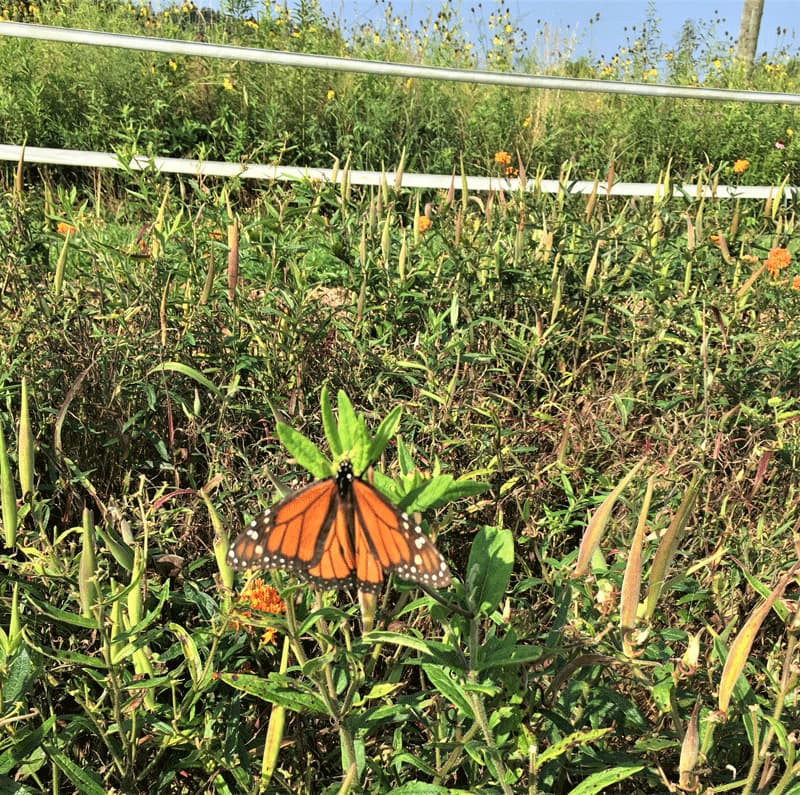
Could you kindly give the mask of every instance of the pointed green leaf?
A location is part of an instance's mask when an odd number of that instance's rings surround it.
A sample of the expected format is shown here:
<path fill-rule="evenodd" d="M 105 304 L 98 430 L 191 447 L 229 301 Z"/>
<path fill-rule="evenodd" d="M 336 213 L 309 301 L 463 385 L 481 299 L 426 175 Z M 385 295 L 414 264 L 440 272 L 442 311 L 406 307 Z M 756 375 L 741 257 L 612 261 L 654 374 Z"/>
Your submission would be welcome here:
<path fill-rule="evenodd" d="M 346 394 L 343 390 L 339 390 L 337 395 L 338 417 L 338 424 L 339 434 L 343 448 L 343 452 L 353 450 L 358 440 L 358 425 L 356 416 L 351 402 Z"/>
<path fill-rule="evenodd" d="M 288 686 L 285 679 L 275 681 L 250 674 L 231 674 L 221 673 L 219 679 L 229 685 L 266 702 L 281 706 L 298 713 L 307 713 L 327 715 L 327 710 L 321 699 L 312 692 Z"/>
<path fill-rule="evenodd" d="M 402 407 L 398 405 L 393 408 L 386 416 L 379 426 L 371 442 L 367 456 L 370 465 L 372 464 L 379 458 L 389 441 L 395 434 L 399 425 L 402 413 Z"/>
<path fill-rule="evenodd" d="M 15 546 L 18 526 L 15 486 L 9 458 L 8 457 L 5 439 L 1 421 L 0 423 L 0 513 L 2 517 L 6 549 L 10 549 Z"/>
<path fill-rule="evenodd" d="M 323 479 L 329 477 L 333 474 L 333 465 L 319 450 L 313 442 L 290 426 L 279 422 L 276 429 L 278 436 L 290 454 L 294 457 L 298 464 L 310 472 L 318 479 Z"/>
<path fill-rule="evenodd" d="M 451 676 L 443 666 L 431 664 L 422 664 L 422 668 L 435 688 L 440 693 L 462 713 L 470 719 L 474 719 L 474 713 L 469 696 L 457 679 Z"/>
<path fill-rule="evenodd" d="M 323 426 L 328 444 L 335 460 L 343 455 L 344 450 L 338 428 L 338 424 L 332 410 L 329 397 L 329 392 L 327 386 L 322 388 L 320 400 Z"/>
<path fill-rule="evenodd" d="M 207 389 L 217 397 L 222 398 L 222 393 L 217 386 L 198 370 L 182 363 L 170 361 L 158 365 L 149 371 L 147 375 L 157 372 L 167 372 L 169 371 L 184 375 L 190 378 Z"/>
<path fill-rule="evenodd" d="M 634 775 L 644 769 L 644 765 L 629 766 L 631 767 L 623 766 L 614 767 L 591 775 L 570 791 L 568 795 L 595 795 L 604 791 L 613 785 Z"/>
<path fill-rule="evenodd" d="M 490 526 L 483 526 L 474 538 L 470 551 L 466 584 L 466 591 L 473 610 L 487 616 L 497 607 L 506 591 L 514 565 L 514 543 L 511 531 Z"/>

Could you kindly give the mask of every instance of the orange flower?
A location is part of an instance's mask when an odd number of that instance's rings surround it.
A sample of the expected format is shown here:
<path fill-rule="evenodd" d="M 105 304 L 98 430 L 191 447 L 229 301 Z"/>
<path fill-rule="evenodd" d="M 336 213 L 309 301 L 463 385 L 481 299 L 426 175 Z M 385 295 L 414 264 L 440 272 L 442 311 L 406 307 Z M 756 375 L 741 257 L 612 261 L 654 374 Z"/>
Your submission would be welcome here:
<path fill-rule="evenodd" d="M 505 174 L 507 178 L 512 178 L 518 176 L 518 171 L 515 167 L 508 165 L 505 169 Z"/>
<path fill-rule="evenodd" d="M 417 222 L 417 227 L 419 232 L 423 233 L 429 229 L 432 225 L 431 219 L 424 215 L 418 217 Z"/>
<path fill-rule="evenodd" d="M 764 262 L 766 269 L 773 278 L 777 278 L 781 270 L 789 266 L 791 260 L 791 256 L 787 249 L 776 247 L 769 250 L 768 256 Z"/>
<path fill-rule="evenodd" d="M 495 163 L 502 166 L 506 166 L 510 165 L 511 161 L 511 156 L 507 151 L 501 150 L 494 153 L 494 159 Z"/>
<path fill-rule="evenodd" d="M 794 276 L 792 280 L 791 287 L 794 290 L 800 290 L 800 275 L 796 276 Z"/>
<path fill-rule="evenodd" d="M 57 233 L 65 236 L 73 234 L 77 232 L 77 228 L 70 224 L 63 222 L 59 222 L 57 225 Z"/>
<path fill-rule="evenodd" d="M 278 593 L 273 587 L 266 584 L 258 577 L 254 577 L 247 584 L 239 596 L 240 602 L 248 606 L 238 612 L 239 618 L 231 619 L 231 625 L 234 630 L 244 629 L 248 633 L 253 633 L 253 626 L 248 624 L 248 620 L 253 618 L 253 610 L 259 611 L 263 613 L 279 614 L 285 611 L 285 604 Z M 277 632 L 276 628 L 266 627 L 262 635 L 262 645 L 273 643 Z"/>
<path fill-rule="evenodd" d="M 741 174 L 748 170 L 750 164 L 748 160 L 744 159 L 737 159 L 733 165 L 733 170 L 735 174 Z"/>
<path fill-rule="evenodd" d="M 255 577 L 250 580 L 245 588 L 240 595 L 240 599 L 247 602 L 251 607 L 262 612 L 277 614 L 281 613 L 285 611 L 285 604 L 276 589 L 265 583 L 258 577 Z"/>

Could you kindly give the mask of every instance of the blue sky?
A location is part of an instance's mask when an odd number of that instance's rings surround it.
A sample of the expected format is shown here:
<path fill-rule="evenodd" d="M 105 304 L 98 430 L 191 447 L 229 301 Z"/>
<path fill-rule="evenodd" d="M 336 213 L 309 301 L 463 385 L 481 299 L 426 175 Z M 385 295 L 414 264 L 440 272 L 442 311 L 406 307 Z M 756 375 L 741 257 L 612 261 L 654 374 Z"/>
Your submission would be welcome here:
<path fill-rule="evenodd" d="M 631 25 L 641 29 L 641 23 L 647 19 L 649 6 L 654 9 L 663 43 L 669 48 L 678 40 L 684 20 L 691 19 L 707 23 L 716 41 L 722 41 L 727 33 L 737 38 L 742 4 L 741 0 L 563 0 L 544 2 L 533 0 L 503 0 L 499 3 L 486 0 L 450 0 L 447 6 L 459 8 L 467 30 L 477 41 L 477 31 L 482 28 L 485 36 L 488 15 L 499 6 L 510 9 L 512 21 L 527 32 L 529 45 L 542 24 L 538 20 L 546 22 L 550 31 L 556 31 L 558 40 L 573 34 L 576 38 L 575 54 L 609 58 L 629 39 L 635 38 Z M 800 4 L 797 0 L 765 0 L 758 52 L 773 52 L 776 48 L 785 46 L 794 54 L 800 49 Z M 365 22 L 383 23 L 387 0 L 317 0 L 326 14 L 335 15 L 341 20 L 344 32 Z M 441 6 L 436 2 L 423 2 L 419 0 L 391 0 L 394 15 L 407 18 L 409 27 L 413 29 L 430 14 L 435 15 Z M 485 24 L 472 23 L 471 7 L 483 18 Z M 777 32 L 779 27 L 787 31 L 779 37 Z M 290 0 L 290 6 L 296 6 L 298 0 Z M 590 23 L 599 12 L 599 20 Z"/>

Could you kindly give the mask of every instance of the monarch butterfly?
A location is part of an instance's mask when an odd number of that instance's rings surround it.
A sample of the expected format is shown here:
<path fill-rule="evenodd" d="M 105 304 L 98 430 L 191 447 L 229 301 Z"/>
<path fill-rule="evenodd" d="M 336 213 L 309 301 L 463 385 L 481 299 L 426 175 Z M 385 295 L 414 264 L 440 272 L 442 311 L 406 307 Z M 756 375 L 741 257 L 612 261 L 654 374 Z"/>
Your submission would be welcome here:
<path fill-rule="evenodd" d="M 342 588 L 355 583 L 362 591 L 375 592 L 380 588 L 386 572 L 393 572 L 400 578 L 428 586 L 445 587 L 452 581 L 448 565 L 420 527 L 372 486 L 354 475 L 351 462 L 341 461 L 336 476 L 316 481 L 288 496 L 256 517 L 236 539 L 228 553 L 229 564 L 235 569 L 260 568 L 281 568 L 294 573 L 319 588 Z"/>

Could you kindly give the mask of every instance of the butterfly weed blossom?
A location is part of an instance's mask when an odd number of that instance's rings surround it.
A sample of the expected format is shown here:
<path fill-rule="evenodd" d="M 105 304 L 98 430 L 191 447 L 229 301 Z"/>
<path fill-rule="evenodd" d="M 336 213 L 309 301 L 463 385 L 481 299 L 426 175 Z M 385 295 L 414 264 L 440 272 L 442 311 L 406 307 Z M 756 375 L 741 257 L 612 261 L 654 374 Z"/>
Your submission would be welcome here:
<path fill-rule="evenodd" d="M 265 583 L 259 577 L 253 577 L 247 584 L 239 596 L 239 600 L 242 607 L 238 613 L 239 617 L 232 620 L 232 625 L 235 630 L 242 628 L 251 633 L 253 628 L 249 622 L 254 616 L 254 611 L 278 615 L 285 612 L 286 606 L 276 589 Z M 277 630 L 272 627 L 267 627 L 262 636 L 262 645 L 273 643 Z"/>
<path fill-rule="evenodd" d="M 763 261 L 767 271 L 773 278 L 777 278 L 782 270 L 788 267 L 791 261 L 791 254 L 786 248 L 776 247 L 769 250 L 768 257 Z"/>

